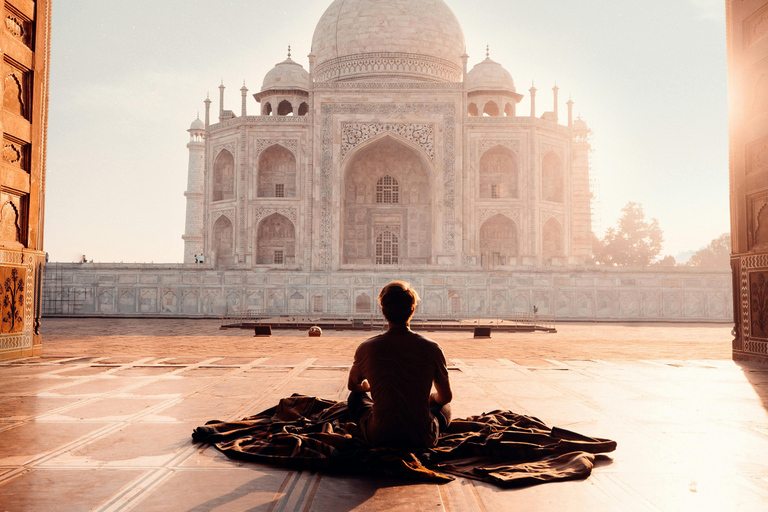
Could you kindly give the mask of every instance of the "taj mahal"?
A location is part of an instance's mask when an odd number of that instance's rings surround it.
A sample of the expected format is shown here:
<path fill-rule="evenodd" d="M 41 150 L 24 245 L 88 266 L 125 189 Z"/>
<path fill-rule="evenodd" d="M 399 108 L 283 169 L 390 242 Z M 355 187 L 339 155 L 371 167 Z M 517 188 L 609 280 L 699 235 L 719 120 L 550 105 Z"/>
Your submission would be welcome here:
<path fill-rule="evenodd" d="M 486 54 L 471 63 L 461 25 L 444 0 L 334 0 L 316 25 L 305 68 L 290 55 L 267 73 L 259 91 L 252 95 L 244 83 L 232 105 L 222 82 L 217 104 L 206 98 L 203 113 L 190 126 L 183 264 L 97 263 L 48 263 L 42 308 L 47 315 L 98 315 L 212 317 L 251 311 L 347 315 L 375 313 L 375 298 L 382 286 L 395 278 L 412 282 L 423 300 L 416 314 L 503 318 L 534 311 L 563 320 L 726 321 L 732 319 L 730 274 L 722 269 L 600 267 L 591 264 L 590 127 L 573 116 L 573 101 L 558 97 L 557 85 L 537 97 L 536 87 L 520 92 L 512 75 L 481 42 Z"/>
<path fill-rule="evenodd" d="M 535 87 L 530 89 L 531 114 L 517 111 L 523 95 L 517 91 L 512 75 L 489 56 L 470 68 L 461 24 L 443 0 L 336 0 L 330 5 L 316 26 L 307 70 L 289 57 L 266 74 L 260 91 L 251 97 L 244 85 L 238 112 L 226 108 L 224 84 L 220 88 L 218 119 L 212 119 L 210 99 L 205 102 L 205 121 L 197 119 L 191 124 L 184 262 L 190 263 L 199 254 L 216 269 L 291 269 L 305 271 L 372 271 L 394 266 L 404 270 L 485 270 L 577 265 L 589 258 L 591 226 L 587 124 L 573 119 L 570 99 L 566 116 L 559 112 L 557 86 L 546 102 L 555 108 L 537 117 Z"/>

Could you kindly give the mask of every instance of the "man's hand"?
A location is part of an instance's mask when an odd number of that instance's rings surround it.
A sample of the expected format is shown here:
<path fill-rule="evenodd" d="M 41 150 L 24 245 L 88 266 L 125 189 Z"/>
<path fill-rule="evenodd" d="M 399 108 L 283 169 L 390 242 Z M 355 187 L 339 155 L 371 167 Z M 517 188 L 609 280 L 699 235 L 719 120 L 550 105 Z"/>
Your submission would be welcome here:
<path fill-rule="evenodd" d="M 369 381 L 365 379 L 358 384 L 354 384 L 351 380 L 348 383 L 348 389 L 353 392 L 367 392 L 371 389 Z"/>

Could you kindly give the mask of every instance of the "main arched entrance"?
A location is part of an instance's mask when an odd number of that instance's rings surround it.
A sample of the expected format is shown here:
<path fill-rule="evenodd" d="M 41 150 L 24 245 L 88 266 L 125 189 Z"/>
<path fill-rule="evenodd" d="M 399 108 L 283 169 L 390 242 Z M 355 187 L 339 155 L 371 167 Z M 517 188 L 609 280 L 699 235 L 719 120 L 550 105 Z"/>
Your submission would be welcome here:
<path fill-rule="evenodd" d="M 367 144 L 352 155 L 343 175 L 341 224 L 342 264 L 373 265 L 419 265 L 429 263 L 432 256 L 432 190 L 429 165 L 425 157 L 409 145 L 387 135 Z"/>

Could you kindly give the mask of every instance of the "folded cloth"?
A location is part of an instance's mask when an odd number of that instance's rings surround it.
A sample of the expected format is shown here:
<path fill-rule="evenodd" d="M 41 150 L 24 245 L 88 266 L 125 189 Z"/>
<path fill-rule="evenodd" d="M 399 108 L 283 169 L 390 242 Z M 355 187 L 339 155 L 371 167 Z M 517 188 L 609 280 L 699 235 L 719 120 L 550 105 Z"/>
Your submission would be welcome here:
<path fill-rule="evenodd" d="M 192 441 L 211 444 L 230 458 L 278 465 L 291 468 L 360 474 L 387 475 L 436 482 L 453 481 L 453 475 L 489 482 L 504 487 L 518 487 L 559 480 L 583 479 L 591 474 L 596 454 L 610 452 L 616 449 L 616 443 L 607 439 L 593 438 L 558 428 L 550 428 L 536 418 L 499 410 L 463 419 L 455 419 L 440 436 L 436 447 L 418 450 L 394 447 L 373 447 L 366 442 L 358 425 L 351 421 L 346 403 L 299 395 L 280 400 L 277 405 L 258 414 L 233 422 L 211 421 L 193 430 Z"/>

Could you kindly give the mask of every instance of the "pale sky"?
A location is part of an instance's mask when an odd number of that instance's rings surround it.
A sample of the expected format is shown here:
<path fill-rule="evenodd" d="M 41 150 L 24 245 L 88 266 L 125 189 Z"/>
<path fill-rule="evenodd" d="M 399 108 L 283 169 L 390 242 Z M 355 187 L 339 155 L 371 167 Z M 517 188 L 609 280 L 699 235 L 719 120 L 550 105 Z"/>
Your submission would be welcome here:
<path fill-rule="evenodd" d="M 306 67 L 315 25 L 331 0 L 293 0 L 289 2 L 259 0 L 64 0 L 54 5 L 48 164 L 46 192 L 45 247 L 53 261 L 74 261 L 83 254 L 97 262 L 182 262 L 189 128 L 210 91 L 213 113 L 218 111 L 218 87 L 222 79 L 227 87 L 225 107 L 239 112 L 241 86 L 244 80 L 250 90 L 248 113 L 258 113 L 258 105 L 250 95 L 260 90 L 264 75 L 293 48 L 293 59 Z M 471 67 L 485 58 L 485 44 L 491 46 L 491 58 L 504 66 L 514 78 L 518 91 L 527 95 L 517 109 L 524 115 L 530 111 L 528 90 L 535 79 L 538 115 L 552 108 L 551 87 L 558 82 L 562 113 L 569 96 L 593 132 L 593 171 L 599 179 L 601 228 L 615 224 L 621 209 L 629 200 L 643 204 L 647 217 L 657 218 L 665 236 L 663 255 L 701 248 L 729 228 L 726 59 L 724 2 L 720 0 L 583 0 L 579 2 L 503 0 L 477 2 L 446 0 L 463 26 Z"/>

